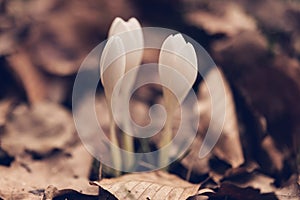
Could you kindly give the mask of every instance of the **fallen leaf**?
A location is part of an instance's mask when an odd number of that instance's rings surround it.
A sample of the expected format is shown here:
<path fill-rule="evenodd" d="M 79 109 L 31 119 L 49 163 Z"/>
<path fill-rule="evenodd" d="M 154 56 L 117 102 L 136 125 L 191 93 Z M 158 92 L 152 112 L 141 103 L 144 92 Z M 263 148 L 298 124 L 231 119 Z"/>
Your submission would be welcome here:
<path fill-rule="evenodd" d="M 274 193 L 266 193 L 264 194 L 260 193 L 260 190 L 249 187 L 243 188 L 239 187 L 229 183 L 222 183 L 222 184 L 218 190 L 210 196 L 210 199 L 216 200 L 219 199 L 238 200 L 242 200 L 240 199 L 247 200 L 259 199 L 262 200 L 275 200 L 277 199 Z"/>
<path fill-rule="evenodd" d="M 27 53 L 23 52 L 21 53 L 16 53 L 9 56 L 7 58 L 10 68 L 12 69 L 14 73 L 21 82 L 27 94 L 29 101 L 33 103 L 41 101 L 46 99 L 46 82 L 43 80 L 44 78 L 43 74 L 34 66 Z"/>
<path fill-rule="evenodd" d="M 192 184 L 181 179 L 173 175 L 160 171 L 155 172 L 143 173 L 130 174 L 122 176 L 118 178 L 108 179 L 104 179 L 98 182 L 94 182 L 92 183 L 107 190 L 113 194 L 119 199 L 149 199 L 153 200 L 164 199 L 181 200 L 186 199 L 191 196 L 197 193 L 200 184 Z"/>
<path fill-rule="evenodd" d="M 63 102 L 67 95 L 68 89 L 70 92 L 70 79 L 62 77 L 55 76 L 51 76 L 45 73 L 36 67 L 33 62 L 28 53 L 24 53 L 25 50 L 20 49 L 18 53 L 15 53 L 5 57 L 8 62 L 8 66 L 11 70 L 15 76 L 16 82 L 19 81 L 21 82 L 30 103 L 38 103 L 43 101 L 48 100 L 56 102 Z"/>
<path fill-rule="evenodd" d="M 9 116 L 5 128 L 4 133 L 1 139 L 3 148 L 8 149 L 12 155 L 16 155 L 26 150 L 30 152 L 34 152 L 39 155 L 43 156 L 56 149 L 63 149 L 74 141 L 75 131 L 74 123 L 70 114 L 67 110 L 57 104 L 44 102 L 44 103 L 37 104 L 30 107 L 24 104 L 22 104 L 16 107 Z"/>
<path fill-rule="evenodd" d="M 294 179 L 298 178 L 296 177 L 291 177 L 291 181 L 285 187 L 276 189 L 275 192 L 276 196 L 281 200 L 299 200 L 300 194 L 300 186 Z"/>
<path fill-rule="evenodd" d="M 202 177 L 203 179 L 203 175 L 208 174 L 209 170 L 210 172 L 209 164 L 209 160 L 211 156 L 212 155 L 209 155 L 204 158 L 200 159 L 199 156 L 200 144 L 201 146 L 202 141 L 201 139 L 197 137 L 193 142 L 190 147 L 191 150 L 190 151 L 188 155 L 181 160 L 182 165 L 187 169 L 187 171 L 184 177 L 181 177 L 186 179 L 186 180 L 194 182 L 197 177 L 198 176 L 199 176 L 197 181 L 199 182 Z M 174 170 L 176 174 L 176 172 L 178 170 Z"/>
<path fill-rule="evenodd" d="M 38 1 L 34 0 L 29 2 L 17 1 L 12 2 L 8 1 L 2 6 L 8 19 L 11 18 L 14 23 L 12 27 L 0 35 L 0 42 L 5 41 L 0 47 L 0 53 L 6 53 L 12 47 L 18 49 L 21 47 L 25 47 L 20 53 L 27 52 L 30 59 L 36 67 L 54 75 L 63 76 L 70 75 L 76 73 L 83 59 L 89 52 L 89 51 L 104 39 L 109 25 L 115 16 L 119 16 L 128 17 L 134 15 L 131 7 L 123 0 L 118 0 L 118 4 L 112 4 L 107 1 L 99 1 L 89 0 L 84 3 L 80 1 L 73 2 L 52 0 L 46 3 L 42 3 Z M 27 34 L 23 34 L 25 27 L 27 28 Z M 8 37 L 12 35 L 15 37 Z"/>
<path fill-rule="evenodd" d="M 56 187 L 52 186 L 48 186 L 44 193 L 43 200 L 64 200 L 68 199 L 77 200 L 117 200 L 117 198 L 115 197 L 110 193 L 102 188 L 99 189 L 99 191 L 98 195 L 92 195 L 84 194 L 75 190 L 71 189 L 66 189 L 58 190 Z"/>
<path fill-rule="evenodd" d="M 213 153 L 219 158 L 227 162 L 233 166 L 231 167 L 237 167 L 244 162 L 242 147 L 240 140 L 237 118 L 235 109 L 235 105 L 232 93 L 228 82 L 223 74 L 219 69 L 215 68 L 210 71 L 206 77 L 205 82 L 200 83 L 198 92 L 199 98 L 199 110 L 201 118 L 199 126 L 203 128 L 199 129 L 206 133 L 209 124 L 213 124 L 210 126 L 222 127 L 222 133 L 216 145 L 213 150 Z M 214 104 L 214 115 L 212 119 L 212 104 Z M 222 124 L 222 120 L 218 119 L 224 115 L 224 124 Z M 225 109 L 225 115 L 222 113 Z M 211 91 L 209 91 L 208 84 L 209 86 Z M 210 101 L 215 100 L 212 102 Z M 211 132 L 217 134 L 217 133 Z"/>
<path fill-rule="evenodd" d="M 237 174 L 236 176 L 226 177 L 222 180 L 231 183 L 237 186 L 245 188 L 246 187 L 251 187 L 255 189 L 259 189 L 262 193 L 270 193 L 275 191 L 276 189 L 276 187 L 274 185 L 274 178 L 268 176 L 263 174 L 256 171 L 252 171 L 254 172 L 246 172 L 242 174 Z"/>
<path fill-rule="evenodd" d="M 1 148 L 1 145 L 0 147 L 0 165 L 3 165 L 9 167 L 14 160 L 15 158 L 8 154 L 5 150 Z"/>
<path fill-rule="evenodd" d="M 0 129 L 4 127 L 6 123 L 7 119 L 7 117 L 13 106 L 14 102 L 12 99 L 4 99 L 0 101 Z M 1 135 L 1 130 L 0 133 Z"/>
<path fill-rule="evenodd" d="M 274 1 L 270 0 L 253 2 L 251 3 L 247 1 L 243 0 L 244 1 L 240 1 L 240 5 L 245 8 L 246 11 L 255 17 L 258 22 L 259 22 L 261 26 L 270 30 L 282 30 L 288 32 L 292 30 L 294 31 L 298 31 L 298 23 L 296 19 L 294 21 L 292 17 L 291 17 L 293 13 L 299 13 L 300 9 L 299 2 L 295 1 L 287 1 L 289 2 L 281 1 Z M 273 12 L 270 13 L 265 11 L 268 10 Z M 276 19 L 278 20 L 273 20 Z"/>
<path fill-rule="evenodd" d="M 264 119 L 265 130 L 263 134 L 256 132 L 248 133 L 258 135 L 254 136 L 259 140 L 260 146 L 256 148 L 256 152 L 253 152 L 255 157 L 260 159 L 259 163 L 270 163 L 262 167 L 266 173 L 273 174 L 277 177 L 279 182 L 284 182 L 292 174 L 296 172 L 296 160 L 293 155 L 297 154 L 297 149 L 299 145 L 299 118 L 300 108 L 299 104 L 300 92 L 299 76 L 300 70 L 299 63 L 294 59 L 290 59 L 280 54 L 276 55 L 273 59 L 269 53 L 267 40 L 260 32 L 245 32 L 237 37 L 217 42 L 214 47 L 216 61 L 222 63 L 222 68 L 227 77 L 230 82 L 241 96 L 246 99 L 247 105 L 253 113 L 257 113 L 260 118 Z M 272 137 L 272 145 L 261 141 L 266 134 Z M 262 149 L 270 148 L 267 152 L 264 152 L 265 158 L 260 156 L 262 146 L 266 146 Z M 231 59 L 234 55 L 240 55 L 234 59 Z M 272 156 L 269 155 L 280 155 L 281 158 Z M 240 52 L 246 52 L 241 54 Z"/>
<path fill-rule="evenodd" d="M 244 11 L 243 7 L 233 2 L 230 3 L 226 2 L 217 2 L 210 4 L 208 10 L 201 9 L 189 11 L 186 15 L 186 19 L 189 24 L 195 25 L 204 29 L 211 34 L 221 33 L 225 33 L 226 35 L 231 36 L 235 35 L 242 31 L 249 30 L 256 30 L 256 25 L 254 19 Z"/>
<path fill-rule="evenodd" d="M 77 145 L 66 150 L 71 152 L 70 154 L 60 153 L 51 157 L 40 160 L 34 160 L 29 157 L 19 156 L 15 160 L 10 167 L 0 166 L 0 197 L 7 199 L 41 199 L 43 193 L 31 192 L 38 190 L 45 190 L 49 185 L 53 185 L 58 188 L 71 188 L 88 195 L 96 195 L 98 191 L 96 187 L 90 187 L 88 177 L 87 179 L 89 173 L 91 160 L 92 158 L 82 145 Z"/>

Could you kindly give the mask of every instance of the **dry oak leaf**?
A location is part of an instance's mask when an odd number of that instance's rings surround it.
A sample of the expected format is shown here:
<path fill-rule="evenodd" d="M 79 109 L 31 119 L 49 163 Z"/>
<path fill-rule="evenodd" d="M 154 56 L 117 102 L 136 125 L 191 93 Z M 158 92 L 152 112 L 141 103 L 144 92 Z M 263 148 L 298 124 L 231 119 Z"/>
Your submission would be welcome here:
<path fill-rule="evenodd" d="M 196 194 L 199 188 L 199 184 L 192 184 L 183 180 L 176 176 L 167 173 L 162 171 L 153 171 L 155 172 L 150 172 L 131 174 L 125 175 L 118 178 L 108 179 L 104 179 L 98 182 L 92 182 L 92 184 L 99 186 L 110 192 L 118 198 L 123 200 L 130 199 L 141 199 L 148 200 L 146 199 L 157 200 L 163 200 L 167 199 L 178 200 L 184 200 L 191 196 Z"/>

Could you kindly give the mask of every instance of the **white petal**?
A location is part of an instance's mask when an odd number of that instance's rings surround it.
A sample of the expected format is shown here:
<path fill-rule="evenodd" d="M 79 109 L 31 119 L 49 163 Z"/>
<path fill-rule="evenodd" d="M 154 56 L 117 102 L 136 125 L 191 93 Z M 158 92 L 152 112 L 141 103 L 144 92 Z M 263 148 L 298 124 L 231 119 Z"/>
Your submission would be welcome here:
<path fill-rule="evenodd" d="M 186 42 L 181 34 L 177 34 L 175 35 L 174 36 L 173 42 L 174 41 L 175 43 L 175 41 L 179 43 L 180 44 L 186 44 Z"/>
<path fill-rule="evenodd" d="M 195 51 L 193 47 L 190 43 L 187 44 L 181 34 L 178 34 L 174 36 L 169 36 L 164 42 L 161 49 L 159 59 L 159 73 L 161 81 L 168 88 L 178 97 L 179 103 L 183 101 L 186 96 L 191 88 L 196 78 L 197 74 L 197 57 Z M 172 97 L 164 97 L 171 101 L 175 101 L 170 99 Z"/>
<path fill-rule="evenodd" d="M 179 55 L 177 58 L 177 66 L 181 68 L 180 72 L 184 75 L 188 82 L 191 88 L 194 83 L 196 79 L 198 71 L 197 70 L 197 57 L 194 48 L 191 43 L 186 43 L 179 51 Z"/>
<path fill-rule="evenodd" d="M 140 64 L 142 60 L 144 43 L 143 34 L 142 29 L 140 24 L 136 18 L 130 18 L 127 23 L 128 23 L 129 28 L 131 31 L 132 39 L 134 40 L 127 42 L 131 42 L 132 47 L 131 50 L 135 51 L 134 52 L 131 57 L 133 57 L 127 60 L 131 62 L 126 66 L 126 71 L 128 71 L 132 68 L 135 67 Z M 130 51 L 130 48 L 128 48 L 129 49 Z"/>
<path fill-rule="evenodd" d="M 127 23 L 129 24 L 130 30 L 140 29 L 141 27 L 140 23 L 138 21 L 136 18 L 133 17 L 129 19 Z"/>
<path fill-rule="evenodd" d="M 136 18 L 130 18 L 126 23 L 123 19 L 119 18 L 116 18 L 113 22 L 109 32 L 109 37 L 111 37 L 114 35 L 118 35 L 122 40 L 124 44 L 125 50 L 127 53 L 128 51 L 126 62 L 126 72 L 140 64 L 140 63 L 142 59 L 144 42 L 143 39 L 143 35 L 140 23 L 138 22 Z"/>
<path fill-rule="evenodd" d="M 101 80 L 105 90 L 106 96 L 109 99 L 118 80 L 121 79 L 124 74 L 125 70 L 125 65 L 126 61 L 125 52 L 124 46 L 122 41 L 119 37 L 115 36 L 114 36 L 110 38 L 105 46 L 100 60 L 100 70 Z"/>
<path fill-rule="evenodd" d="M 142 60 L 143 52 L 143 47 L 144 45 L 142 29 L 140 24 L 136 18 L 130 18 L 126 23 L 123 19 L 119 18 L 116 18 L 112 24 L 112 25 L 109 32 L 109 37 L 116 36 L 120 37 L 124 45 L 125 50 L 126 54 L 126 63 L 125 72 L 127 72 L 133 68 L 139 66 Z M 138 71 L 136 69 L 135 73 L 127 77 L 126 82 L 127 83 L 122 84 L 122 88 L 121 89 L 122 93 L 129 93 L 127 94 L 131 93 L 129 92 L 135 82 L 137 74 Z"/>
<path fill-rule="evenodd" d="M 133 32 L 136 43 L 136 47 L 139 48 L 143 48 L 144 44 L 143 37 L 142 29 L 140 24 L 136 18 L 130 18 L 128 21 L 130 31 L 131 30 L 136 30 Z"/>
<path fill-rule="evenodd" d="M 119 34 L 123 32 L 129 31 L 129 28 L 126 22 L 121 18 L 118 17 L 113 21 L 109 31 L 109 37 Z"/>

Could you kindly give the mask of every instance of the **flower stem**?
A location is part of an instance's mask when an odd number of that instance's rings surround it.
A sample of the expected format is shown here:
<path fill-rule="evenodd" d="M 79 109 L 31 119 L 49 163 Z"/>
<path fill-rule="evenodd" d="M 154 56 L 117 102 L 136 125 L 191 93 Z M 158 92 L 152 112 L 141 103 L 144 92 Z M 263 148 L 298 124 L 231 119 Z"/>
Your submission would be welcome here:
<path fill-rule="evenodd" d="M 168 114 L 167 112 L 167 117 L 163 132 L 161 140 L 159 145 L 160 149 L 159 164 L 161 166 L 167 166 L 169 163 L 170 159 L 169 154 L 170 150 L 170 146 L 167 148 L 163 150 L 160 148 L 163 148 L 171 142 L 173 134 L 172 135 L 172 130 L 173 114 L 174 113 L 170 112 Z"/>
<path fill-rule="evenodd" d="M 129 135 L 124 132 L 123 133 L 124 150 L 129 152 L 132 153 L 134 152 L 134 146 L 133 137 Z M 125 169 L 130 170 L 133 168 L 134 164 L 134 156 L 130 154 L 128 154 L 125 159 L 124 162 Z M 126 126 L 125 129 L 127 131 L 132 130 L 127 126 L 130 126 L 130 122 L 126 122 L 125 125 Z"/>
<path fill-rule="evenodd" d="M 119 147 L 116 131 L 116 125 L 113 119 L 111 119 L 110 126 L 110 137 L 111 143 L 114 145 L 111 145 L 111 149 L 112 159 L 113 168 L 115 169 L 114 174 L 115 176 L 119 176 L 120 174 L 120 170 L 122 166 L 122 163 L 121 154 L 118 147 Z"/>

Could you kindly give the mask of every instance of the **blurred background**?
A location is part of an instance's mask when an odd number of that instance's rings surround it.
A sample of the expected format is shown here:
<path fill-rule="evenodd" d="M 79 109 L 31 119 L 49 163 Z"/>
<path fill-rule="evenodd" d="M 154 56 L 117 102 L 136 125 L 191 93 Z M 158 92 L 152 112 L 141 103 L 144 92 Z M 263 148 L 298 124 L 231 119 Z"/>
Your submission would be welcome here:
<path fill-rule="evenodd" d="M 231 1 L 187 0 L 76 0 L 50 0 L 46 1 L 32 0 L 0 0 L 0 150 L 0 165 L 11 166 L 18 159 L 24 164 L 25 171 L 43 168 L 35 165 L 26 168 L 32 160 L 39 160 L 56 154 L 63 149 L 66 157 L 76 151 L 85 151 L 72 147 L 79 142 L 75 138 L 71 112 L 73 82 L 82 61 L 93 48 L 107 38 L 109 27 L 115 17 L 121 17 L 126 20 L 135 16 L 143 26 L 157 26 L 173 29 L 186 34 L 202 45 L 209 53 L 217 65 L 223 72 L 232 94 L 245 161 L 257 162 L 261 171 L 275 179 L 277 186 L 281 186 L 293 177 L 298 178 L 297 171 L 300 161 L 300 64 L 300 3 L 296 0 L 276 0 L 254 1 L 240 0 Z M 71 168 L 75 175 L 84 177 L 90 170 L 89 164 L 82 173 L 79 167 Z M 198 182 L 206 171 L 194 172 L 194 182 Z M 43 141 L 42 136 L 46 131 L 56 133 Z M 175 166 L 178 175 L 184 176 L 182 170 L 182 166 Z M 195 83 L 194 89 L 199 87 L 200 80 Z M 151 59 L 146 53 L 143 61 Z M 14 170 L 16 174 L 11 172 L 12 177 L 21 171 Z M 62 187 L 73 185 L 60 183 Z M 59 142 L 55 141 L 53 137 L 59 137 Z M 4 184 L 12 183 L 13 179 Z M 91 163 L 90 157 L 86 163 Z M 75 167 L 74 163 L 69 165 Z M 30 159 L 26 160 L 29 154 Z"/>

